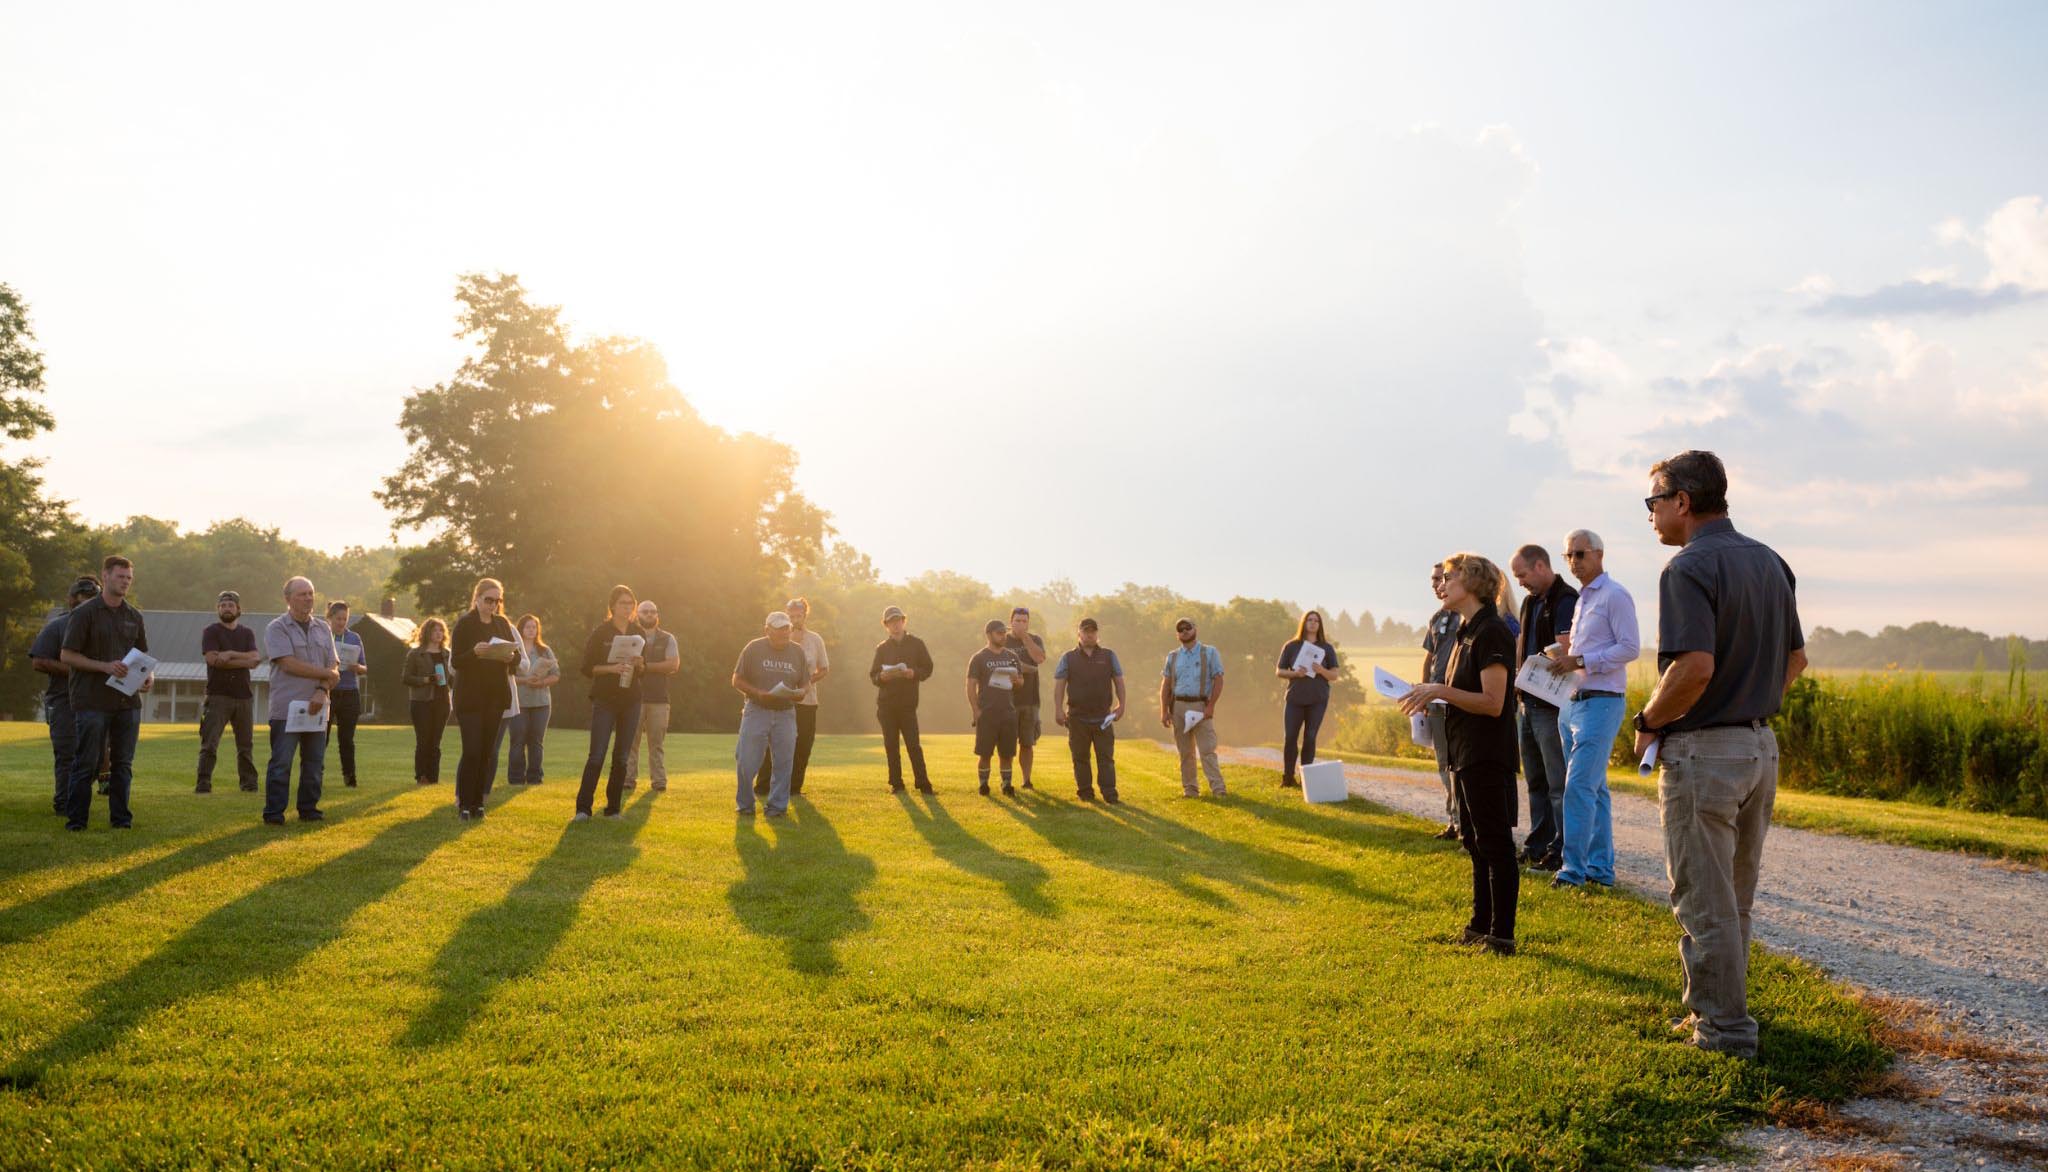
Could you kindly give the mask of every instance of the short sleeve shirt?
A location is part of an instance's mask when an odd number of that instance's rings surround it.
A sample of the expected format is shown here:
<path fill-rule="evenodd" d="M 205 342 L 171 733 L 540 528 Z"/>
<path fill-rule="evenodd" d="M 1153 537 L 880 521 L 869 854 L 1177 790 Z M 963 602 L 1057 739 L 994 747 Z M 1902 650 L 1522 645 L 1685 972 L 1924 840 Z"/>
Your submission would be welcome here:
<path fill-rule="evenodd" d="M 1447 767 L 1454 770 L 1483 766 L 1504 767 L 1512 771 L 1518 761 L 1513 689 L 1510 682 L 1500 715 L 1488 717 L 1466 712 L 1453 705 L 1446 704 Z M 1498 665 L 1514 675 L 1514 637 L 1492 607 L 1485 607 L 1463 626 L 1448 653 L 1446 684 L 1461 691 L 1483 692 L 1482 671 Z"/>
<path fill-rule="evenodd" d="M 32 642 L 29 653 L 31 658 L 60 661 L 64 637 L 69 618 L 69 611 L 48 621 L 41 629 Z M 50 675 L 45 692 L 46 701 L 55 699 L 61 696 L 68 697 L 68 675 Z"/>
<path fill-rule="evenodd" d="M 143 614 L 124 600 L 118 608 L 109 607 L 103 594 L 81 604 L 69 614 L 62 647 L 94 660 L 109 662 L 122 660 L 131 650 L 149 651 Z M 68 678 L 70 702 L 75 711 L 116 711 L 142 708 L 141 692 L 128 697 L 108 686 L 106 673 L 73 668 Z"/>
<path fill-rule="evenodd" d="M 1426 682 L 1445 683 L 1445 668 L 1461 622 L 1460 617 L 1454 612 L 1447 609 L 1441 609 L 1430 618 L 1422 644 L 1424 651 L 1431 656 Z"/>
<path fill-rule="evenodd" d="M 1194 651 L 1178 647 L 1166 657 L 1162 674 L 1173 681 L 1173 696 L 1207 697 L 1203 686 L 1202 669 L 1206 662 L 1210 684 L 1224 674 L 1220 653 L 1212 646 L 1198 643 Z"/>
<path fill-rule="evenodd" d="M 1659 674 L 1681 653 L 1702 651 L 1714 654 L 1714 672 L 1701 696 L 1685 715 L 1665 726 L 1670 731 L 1685 731 L 1713 725 L 1767 719 L 1777 713 L 1782 697 L 1788 655 L 1805 645 L 1796 606 L 1796 579 L 1788 564 L 1768 547 L 1735 531 L 1726 518 L 1705 523 L 1666 566 L 1660 579 Z"/>
<path fill-rule="evenodd" d="M 968 678 L 979 681 L 978 710 L 983 713 L 1012 711 L 1017 705 L 1017 693 L 1024 675 L 1019 654 L 1007 647 L 1000 651 L 984 647 L 970 658 L 967 670 Z"/>
<path fill-rule="evenodd" d="M 803 688 L 809 679 L 810 671 L 807 657 L 800 644 L 792 640 L 780 650 L 775 649 L 767 637 L 763 636 L 752 641 L 743 648 L 735 668 L 735 674 L 744 682 L 756 688 L 771 689 L 778 683 L 797 689 Z M 794 707 L 795 698 L 748 698 L 748 703 L 770 710 L 787 710 Z"/>
<path fill-rule="evenodd" d="M 217 622 L 202 630 L 201 643 L 202 652 L 252 652 L 257 650 L 257 637 L 254 630 L 239 623 L 232 627 Z M 230 699 L 248 699 L 252 697 L 250 669 L 208 666 L 206 672 L 206 694 Z"/>
<path fill-rule="evenodd" d="M 282 658 L 291 656 L 312 667 L 334 669 L 339 663 L 330 626 L 321 618 L 311 618 L 303 625 L 287 613 L 272 620 L 265 629 L 263 655 L 273 666 L 268 691 L 267 721 L 287 720 L 290 704 L 296 701 L 309 701 L 322 686 L 322 681 L 290 674 L 277 665 Z"/>
<path fill-rule="evenodd" d="M 799 638 L 811 673 L 830 667 L 825 642 L 818 632 L 806 629 Z M 804 697 L 795 702 L 802 705 L 815 706 L 819 703 L 816 681 L 808 681 Z"/>
<path fill-rule="evenodd" d="M 342 634 L 334 637 L 338 654 L 340 647 L 344 645 L 356 648 L 357 662 L 367 666 L 360 637 L 353 631 L 346 631 Z M 353 671 L 343 670 L 336 686 L 336 691 L 357 691 L 359 678 Z"/>
<path fill-rule="evenodd" d="M 1036 707 L 1041 705 L 1040 671 L 1031 669 L 1035 667 L 1042 668 L 1042 664 L 1034 665 L 1025 651 L 1023 643 L 1013 633 L 1006 636 L 1005 646 L 1018 654 L 1020 667 L 1024 669 L 1024 674 L 1013 698 L 1015 705 L 1021 708 Z M 1036 650 L 1043 654 L 1045 649 L 1044 639 L 1033 632 L 1027 635 Z"/>
<path fill-rule="evenodd" d="M 1318 675 L 1288 680 L 1286 702 L 1290 704 L 1311 704 L 1327 702 L 1330 694 L 1330 682 Z M 1292 669 L 1301 651 L 1303 640 L 1295 639 L 1288 642 L 1283 648 L 1275 666 L 1282 669 Z M 1322 649 L 1323 657 L 1317 666 L 1327 670 L 1337 670 L 1339 666 L 1334 646 L 1325 641 L 1320 641 L 1315 645 Z"/>

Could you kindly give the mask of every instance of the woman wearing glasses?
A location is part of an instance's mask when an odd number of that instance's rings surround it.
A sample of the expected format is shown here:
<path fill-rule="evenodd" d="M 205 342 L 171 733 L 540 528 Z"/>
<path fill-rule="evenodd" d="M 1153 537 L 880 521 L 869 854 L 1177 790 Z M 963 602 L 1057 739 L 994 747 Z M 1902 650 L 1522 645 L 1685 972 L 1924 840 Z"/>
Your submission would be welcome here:
<path fill-rule="evenodd" d="M 455 680 L 454 708 L 461 739 L 461 751 L 456 778 L 458 815 L 465 820 L 483 818 L 483 796 L 493 768 L 500 723 L 512 700 L 512 679 L 521 651 L 515 633 L 503 615 L 504 587 L 496 578 L 482 578 L 473 587 L 471 606 L 457 621 L 450 639 Z"/>
<path fill-rule="evenodd" d="M 1501 595 L 1503 576 L 1498 567 L 1478 554 L 1462 553 L 1446 558 L 1442 600 L 1461 620 L 1454 645 L 1449 649 L 1444 683 L 1424 683 L 1411 690 L 1399 703 L 1408 716 L 1425 711 L 1432 700 L 1445 703 L 1446 761 L 1455 791 L 1459 836 L 1473 863 L 1473 913 L 1461 940 L 1501 955 L 1513 955 L 1519 876 L 1512 835 L 1518 807 L 1516 781 L 1517 739 L 1510 683 L 1516 642 L 1492 601 Z"/>

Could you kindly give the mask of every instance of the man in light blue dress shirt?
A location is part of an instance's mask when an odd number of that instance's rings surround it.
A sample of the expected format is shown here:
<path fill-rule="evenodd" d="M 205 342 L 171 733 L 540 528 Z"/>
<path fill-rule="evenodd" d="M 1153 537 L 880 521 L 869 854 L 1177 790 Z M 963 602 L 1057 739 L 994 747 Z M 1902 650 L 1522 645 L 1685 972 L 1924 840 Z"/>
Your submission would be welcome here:
<path fill-rule="evenodd" d="M 1604 572 L 1604 545 L 1598 534 L 1581 528 L 1568 535 L 1565 554 L 1568 567 L 1581 586 L 1568 644 L 1554 656 L 1550 671 L 1577 675 L 1572 701 L 1560 730 L 1567 768 L 1563 815 L 1563 861 L 1552 886 L 1580 886 L 1588 882 L 1611 886 L 1614 882 L 1614 852 L 1607 764 L 1624 715 L 1628 665 L 1640 655 L 1640 635 L 1633 597 Z"/>
<path fill-rule="evenodd" d="M 1212 794 L 1222 796 L 1227 792 L 1219 761 L 1214 721 L 1215 707 L 1224 687 L 1223 663 L 1216 647 L 1199 642 L 1194 620 L 1182 616 L 1175 625 L 1179 647 L 1165 658 L 1160 689 L 1161 720 L 1172 732 L 1179 757 L 1184 797 L 1198 797 L 1197 757 Z M 1190 726 L 1190 713 L 1200 714 Z"/>

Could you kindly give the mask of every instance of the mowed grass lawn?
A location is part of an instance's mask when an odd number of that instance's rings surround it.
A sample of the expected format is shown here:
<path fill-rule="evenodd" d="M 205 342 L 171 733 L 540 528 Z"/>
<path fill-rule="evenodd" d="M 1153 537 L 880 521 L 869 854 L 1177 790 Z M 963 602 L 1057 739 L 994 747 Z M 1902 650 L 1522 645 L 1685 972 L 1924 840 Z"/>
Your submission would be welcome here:
<path fill-rule="evenodd" d="M 935 800 L 887 793 L 876 738 L 824 738 L 789 820 L 736 819 L 728 737 L 671 737 L 671 789 L 632 794 L 622 820 L 569 823 L 581 732 L 556 730 L 551 781 L 494 793 L 486 822 L 457 821 L 450 788 L 411 785 L 409 730 L 364 729 L 364 788 L 329 787 L 325 824 L 263 827 L 254 794 L 191 795 L 192 729 L 149 726 L 141 750 L 134 831 L 110 831 L 101 799 L 89 834 L 65 834 L 50 812 L 43 730 L 19 723 L 0 730 L 0 1165 L 43 1166 L 1216 1168 L 1625 1166 L 1706 1147 L 1778 1103 L 1844 1094 L 1885 1061 L 1864 1012 L 1809 968 L 1761 954 L 1751 974 L 1765 1057 L 1753 1064 L 1689 1051 L 1666 1031 L 1679 997 L 1674 926 L 1666 910 L 1633 899 L 1524 889 L 1520 956 L 1500 959 L 1456 946 L 1470 891 L 1466 858 L 1419 823 L 1369 806 L 1305 807 L 1260 769 L 1230 769 L 1230 799 L 1180 800 L 1174 761 L 1148 744 L 1120 745 L 1123 808 L 1074 801 L 1061 746 L 1050 743 L 1039 790 L 1013 801 L 976 796 L 966 741 L 934 738 Z"/>

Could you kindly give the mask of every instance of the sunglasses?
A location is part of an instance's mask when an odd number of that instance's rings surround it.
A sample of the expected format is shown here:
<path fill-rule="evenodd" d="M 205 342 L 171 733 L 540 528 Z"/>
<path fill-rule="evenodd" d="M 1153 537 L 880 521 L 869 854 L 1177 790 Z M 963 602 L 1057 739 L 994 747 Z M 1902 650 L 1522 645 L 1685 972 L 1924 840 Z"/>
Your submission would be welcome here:
<path fill-rule="evenodd" d="M 1577 560 L 1589 556 L 1594 551 L 1586 550 L 1567 550 L 1564 556 L 1569 560 Z"/>
<path fill-rule="evenodd" d="M 1677 491 L 1668 491 L 1643 498 L 1646 511 L 1654 512 L 1655 506 L 1658 501 L 1672 499 L 1677 495 Z"/>
<path fill-rule="evenodd" d="M 1193 631 L 1195 628 L 1191 625 L 1182 624 L 1175 628 L 1177 633 L 1184 633 Z"/>

